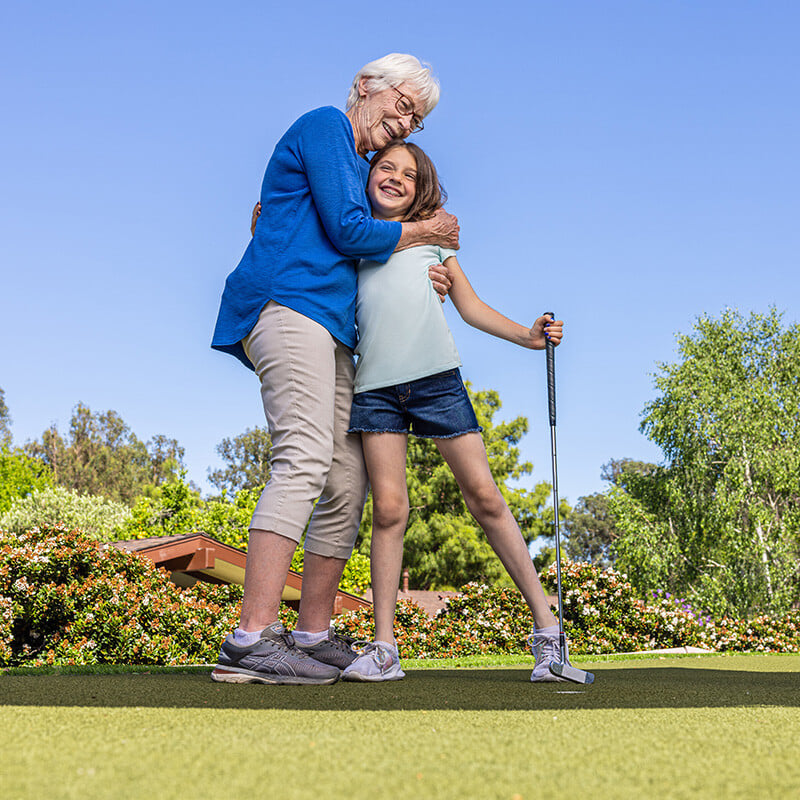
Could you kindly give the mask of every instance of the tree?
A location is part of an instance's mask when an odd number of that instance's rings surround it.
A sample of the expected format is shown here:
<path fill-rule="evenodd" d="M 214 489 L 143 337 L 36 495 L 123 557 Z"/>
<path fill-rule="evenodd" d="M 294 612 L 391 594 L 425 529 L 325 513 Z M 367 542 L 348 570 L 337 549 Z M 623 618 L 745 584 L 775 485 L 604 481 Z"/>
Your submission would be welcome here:
<path fill-rule="evenodd" d="M 157 487 L 174 480 L 181 474 L 185 449 L 178 444 L 177 440 L 159 434 L 152 437 L 147 444 L 147 451 L 150 459 L 152 484 Z"/>
<path fill-rule="evenodd" d="M 616 534 L 614 517 L 609 508 L 608 496 L 603 493 L 596 493 L 591 495 L 580 497 L 576 505 L 564 522 L 564 526 L 567 534 L 565 552 L 572 560 L 588 562 L 605 568 L 613 565 L 614 559 L 610 549 Z"/>
<path fill-rule="evenodd" d="M 589 562 L 604 568 L 614 566 L 615 556 L 612 545 L 618 534 L 615 517 L 610 507 L 608 493 L 604 492 L 580 497 L 575 507 L 566 518 L 564 526 L 567 538 L 565 550 L 568 556 L 574 560 Z M 601 467 L 601 478 L 609 482 L 614 486 L 624 486 L 630 476 L 651 474 L 657 467 L 652 464 L 625 458 L 623 459 L 612 459 Z"/>
<path fill-rule="evenodd" d="M 5 446 L 0 446 L 0 514 L 8 510 L 15 500 L 24 498 L 39 489 L 43 489 L 52 485 L 53 481 L 52 474 L 45 463 L 26 454 L 23 450 L 16 448 L 12 450 Z"/>
<path fill-rule="evenodd" d="M 120 530 L 119 538 L 142 538 L 186 534 L 201 530 L 202 526 L 198 524 L 201 513 L 202 503 L 199 492 L 186 480 L 185 470 L 179 476 L 161 484 L 139 497 L 133 505 L 131 516 Z"/>
<path fill-rule="evenodd" d="M 162 436 L 156 436 L 146 444 L 139 440 L 117 413 L 112 410 L 96 414 L 88 407 L 80 403 L 74 408 L 67 438 L 63 438 L 55 425 L 43 432 L 41 440 L 26 444 L 25 449 L 28 454 L 43 460 L 51 468 L 56 483 L 79 492 L 100 495 L 115 501 L 130 503 L 144 491 L 147 486 L 158 485 L 167 479 L 172 478 L 180 467 L 183 451 L 176 441 Z"/>
<path fill-rule="evenodd" d="M 5 391 L 0 387 L 0 446 L 5 446 L 10 447 L 12 440 L 12 436 L 10 428 L 11 424 L 11 418 L 9 410 L 5 402 Z"/>
<path fill-rule="evenodd" d="M 647 462 L 643 462 L 627 458 L 621 459 L 611 459 L 601 467 L 601 478 L 609 482 L 614 485 L 624 485 L 627 476 L 638 475 L 650 475 L 657 469 L 657 465 Z"/>
<path fill-rule="evenodd" d="M 215 449 L 227 466 L 210 472 L 209 481 L 219 489 L 234 492 L 244 489 L 251 489 L 262 486 L 269 480 L 269 460 L 271 449 L 271 437 L 266 427 L 256 427 L 232 438 L 225 438 Z"/>
<path fill-rule="evenodd" d="M 618 555 L 617 566 L 627 572 L 639 589 L 665 588 L 687 594 L 711 612 L 742 616 L 785 610 L 800 597 L 800 579 L 797 566 L 800 549 L 800 396 L 800 325 L 782 327 L 781 315 L 773 309 L 766 315 L 752 313 L 748 319 L 729 309 L 718 319 L 700 316 L 691 335 L 678 336 L 679 362 L 660 365 L 655 382 L 660 395 L 645 407 L 641 430 L 664 451 L 665 464 L 648 474 L 626 474 L 623 482 L 612 490 L 611 507 L 621 532 L 614 545 Z"/>
<path fill-rule="evenodd" d="M 500 562 L 491 549 L 483 533 L 465 506 L 459 487 L 432 440 L 413 437 L 409 438 L 407 468 L 410 514 L 404 549 L 404 566 L 409 568 L 411 584 L 419 588 L 446 588 L 459 587 L 473 579 L 501 585 L 509 580 Z M 467 385 L 480 424 L 492 474 L 516 519 L 527 542 L 531 543 L 539 537 L 552 535 L 552 509 L 545 508 L 552 488 L 548 483 L 538 483 L 531 492 L 508 483 L 532 472 L 532 464 L 521 461 L 516 445 L 529 428 L 525 417 L 493 424 L 493 416 L 502 407 L 498 392 L 490 390 L 475 392 Z M 367 504 L 359 536 L 359 551 L 369 553 L 372 515 L 370 499 Z M 565 513 L 569 507 L 562 503 L 562 509 Z"/>

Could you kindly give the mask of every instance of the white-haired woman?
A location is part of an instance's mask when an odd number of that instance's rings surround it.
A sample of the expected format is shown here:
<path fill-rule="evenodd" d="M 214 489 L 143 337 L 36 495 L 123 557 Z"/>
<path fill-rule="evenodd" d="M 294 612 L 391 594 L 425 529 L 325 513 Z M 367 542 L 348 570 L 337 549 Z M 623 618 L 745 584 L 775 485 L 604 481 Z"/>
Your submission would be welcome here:
<path fill-rule="evenodd" d="M 427 243 L 458 248 L 458 219 L 440 209 L 432 218 L 411 224 L 373 220 L 365 191 L 369 167 L 366 154 L 422 128 L 422 120 L 438 102 L 439 87 L 429 68 L 410 55 L 392 54 L 365 65 L 354 78 L 345 112 L 327 106 L 302 115 L 278 142 L 265 172 L 260 201 L 262 210 L 251 241 L 240 263 L 227 279 L 211 347 L 233 354 L 257 373 L 272 443 L 270 479 L 259 500 L 251 524 L 240 626 L 224 641 L 212 679 L 225 682 L 332 683 L 355 656 L 346 642 L 335 635 L 330 625 L 338 583 L 355 541 L 368 486 L 359 437 L 348 433 L 354 374 L 356 263 L 361 257 L 384 262 L 396 250 Z M 297 629 L 289 635 L 278 622 L 279 603 L 294 550 L 306 526 L 303 587 Z"/>

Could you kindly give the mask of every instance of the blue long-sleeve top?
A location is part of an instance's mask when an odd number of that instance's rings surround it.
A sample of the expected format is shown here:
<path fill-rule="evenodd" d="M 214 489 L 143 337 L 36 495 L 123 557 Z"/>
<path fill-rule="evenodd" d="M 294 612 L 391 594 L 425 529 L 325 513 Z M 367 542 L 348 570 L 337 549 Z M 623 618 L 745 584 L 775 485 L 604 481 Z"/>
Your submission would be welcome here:
<path fill-rule="evenodd" d="M 373 220 L 365 190 L 369 164 L 356 153 L 352 127 L 348 118 L 335 107 L 324 107 L 308 112 L 295 122 L 277 144 L 266 170 L 261 191 L 261 212 L 254 235 L 236 269 L 227 277 L 211 347 L 234 355 L 253 370 L 240 342 L 253 329 L 262 308 L 271 299 L 320 323 L 338 340 L 353 348 L 356 342 L 355 305 L 357 287 L 356 264 L 361 257 L 384 263 L 394 251 L 402 231 L 401 223 Z"/>

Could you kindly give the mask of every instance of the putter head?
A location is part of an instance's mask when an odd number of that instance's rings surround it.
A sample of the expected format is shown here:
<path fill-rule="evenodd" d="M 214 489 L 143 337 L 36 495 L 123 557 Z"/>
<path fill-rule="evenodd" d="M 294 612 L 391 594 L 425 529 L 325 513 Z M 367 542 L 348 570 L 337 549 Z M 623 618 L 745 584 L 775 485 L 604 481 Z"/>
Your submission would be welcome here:
<path fill-rule="evenodd" d="M 594 674 L 586 671 L 580 670 L 572 666 L 568 663 L 558 662 L 551 662 L 549 668 L 551 673 L 561 678 L 580 684 L 592 684 L 594 681 Z"/>

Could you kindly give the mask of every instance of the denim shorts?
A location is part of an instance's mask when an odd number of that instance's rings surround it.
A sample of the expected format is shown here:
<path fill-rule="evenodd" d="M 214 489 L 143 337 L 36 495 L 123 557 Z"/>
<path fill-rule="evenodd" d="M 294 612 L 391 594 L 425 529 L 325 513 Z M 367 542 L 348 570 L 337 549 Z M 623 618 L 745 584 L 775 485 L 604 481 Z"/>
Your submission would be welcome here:
<path fill-rule="evenodd" d="M 451 438 L 467 433 L 481 431 L 468 395 L 461 378 L 460 370 L 456 368 L 410 382 L 363 392 L 355 394 L 352 402 L 349 433 L 366 432 L 383 432 L 410 433 L 423 438 Z"/>

